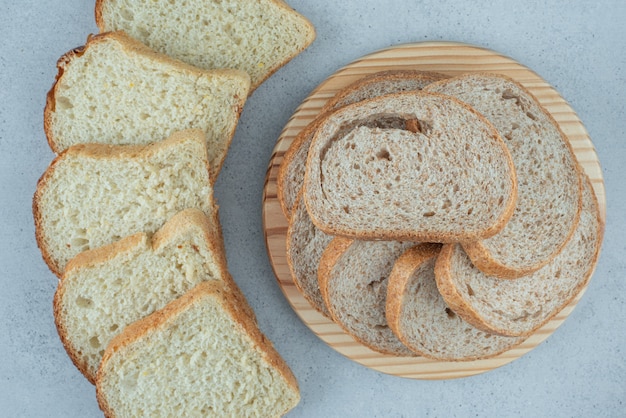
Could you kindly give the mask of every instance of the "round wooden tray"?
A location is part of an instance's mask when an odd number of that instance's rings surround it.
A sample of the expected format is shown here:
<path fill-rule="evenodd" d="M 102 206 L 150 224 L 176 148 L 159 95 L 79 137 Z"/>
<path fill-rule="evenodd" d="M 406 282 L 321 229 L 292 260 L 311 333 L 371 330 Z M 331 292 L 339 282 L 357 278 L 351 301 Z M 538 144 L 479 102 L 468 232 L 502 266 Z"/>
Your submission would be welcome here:
<path fill-rule="evenodd" d="M 573 310 L 584 291 L 553 319 L 520 345 L 494 358 L 467 362 L 448 362 L 431 360 L 420 357 L 396 357 L 375 352 L 356 342 L 337 325 L 317 312 L 299 292 L 293 283 L 286 259 L 286 234 L 288 225 L 277 199 L 276 183 L 277 175 L 284 154 L 299 131 L 315 118 L 326 101 L 347 85 L 370 73 L 392 69 L 414 69 L 439 72 L 453 76 L 468 72 L 491 72 L 504 74 L 516 80 L 528 88 L 554 117 L 570 141 L 579 161 L 591 179 L 597 196 L 603 218 L 606 210 L 605 192 L 601 168 L 593 145 L 584 126 L 568 103 L 545 81 L 535 73 L 512 59 L 489 50 L 465 44 L 446 42 L 426 42 L 401 45 L 370 54 L 342 68 L 323 82 L 303 101 L 285 127 L 278 140 L 269 164 L 263 198 L 263 214 L 264 230 L 269 257 L 279 284 L 290 304 L 306 325 L 327 344 L 345 356 L 363 365 L 381 372 L 408 378 L 423 379 L 446 379 L 463 377 L 485 372 L 513 361 L 534 348 L 556 330 Z"/>

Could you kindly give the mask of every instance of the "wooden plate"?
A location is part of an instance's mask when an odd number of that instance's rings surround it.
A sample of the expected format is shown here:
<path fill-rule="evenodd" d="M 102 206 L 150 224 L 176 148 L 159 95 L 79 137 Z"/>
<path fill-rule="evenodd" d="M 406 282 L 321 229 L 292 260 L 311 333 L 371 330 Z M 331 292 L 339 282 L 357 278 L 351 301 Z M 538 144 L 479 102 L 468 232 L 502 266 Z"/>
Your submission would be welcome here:
<path fill-rule="evenodd" d="M 263 202 L 263 214 L 264 230 L 269 257 L 279 284 L 290 304 L 306 325 L 327 344 L 345 356 L 363 365 L 381 372 L 408 378 L 423 379 L 446 379 L 463 377 L 485 372 L 513 361 L 534 348 L 556 330 L 573 310 L 584 291 L 552 320 L 520 345 L 494 358 L 467 362 L 447 362 L 430 360 L 422 357 L 396 357 L 377 353 L 356 342 L 338 326 L 312 308 L 293 284 L 286 258 L 286 234 L 288 225 L 277 199 L 276 184 L 277 174 L 285 152 L 299 131 L 314 119 L 325 102 L 341 89 L 356 80 L 370 73 L 392 69 L 415 69 L 457 75 L 462 73 L 484 71 L 504 74 L 516 80 L 527 87 L 553 116 L 569 139 L 578 159 L 591 180 L 597 196 L 603 218 L 606 210 L 605 191 L 601 168 L 593 145 L 584 126 L 568 103 L 545 81 L 535 73 L 512 59 L 489 50 L 465 44 L 445 42 L 425 42 L 397 46 L 368 55 L 342 68 L 319 85 L 298 108 L 281 133 L 273 152 L 267 174 Z"/>

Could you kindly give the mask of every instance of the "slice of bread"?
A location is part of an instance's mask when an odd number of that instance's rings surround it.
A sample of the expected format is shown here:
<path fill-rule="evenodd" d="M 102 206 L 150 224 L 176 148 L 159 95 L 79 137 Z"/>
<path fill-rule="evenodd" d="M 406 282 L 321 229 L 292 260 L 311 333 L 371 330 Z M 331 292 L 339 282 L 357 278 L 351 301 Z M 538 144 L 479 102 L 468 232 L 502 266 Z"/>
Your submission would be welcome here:
<path fill-rule="evenodd" d="M 493 357 L 524 341 L 524 337 L 507 337 L 490 334 L 477 329 L 461 319 L 446 305 L 437 288 L 434 271 L 435 261 L 442 246 L 434 244 L 422 244 L 405 251 L 395 263 L 388 281 L 386 309 L 387 322 L 393 331 L 408 348 L 420 355 L 438 360 L 449 361 L 466 361 Z"/>
<path fill-rule="evenodd" d="M 248 74 L 235 70 L 205 71 L 159 54 L 122 32 L 113 32 L 90 37 L 86 45 L 67 53 L 59 60 L 56 80 L 48 95 L 44 115 L 44 128 L 51 148 L 57 153 L 79 143 L 101 143 L 115 145 L 141 145 L 165 139 L 175 131 L 192 128 L 202 130 L 206 135 L 212 179 L 216 179 L 236 129 L 240 114 L 246 100 L 250 84 Z"/>
<path fill-rule="evenodd" d="M 397 258 L 414 243 L 379 241 L 361 241 L 338 237 L 332 240 L 323 253 L 318 270 L 319 287 L 332 319 L 358 342 L 377 352 L 401 356 L 410 356 L 414 355 L 397 337 L 388 326 L 385 314 L 387 286 L 389 275 Z"/>
<path fill-rule="evenodd" d="M 242 0 L 220 1 L 189 0 L 182 2 L 166 0 L 140 1 L 116 0 L 97 0 L 95 8 L 96 22 L 101 32 L 123 30 L 153 49 L 203 69 L 234 68 L 247 72 L 251 76 L 253 90 L 272 74 L 309 46 L 315 38 L 315 29 L 309 21 L 280 0 L 260 0 L 250 1 Z"/>
<path fill-rule="evenodd" d="M 581 203 L 581 188 L 578 164 L 567 139 L 551 116 L 522 85 L 506 77 L 493 74 L 469 74 L 428 85 L 424 90 L 451 95 L 469 104 L 491 121 L 505 141 L 512 156 L 518 178 L 518 200 L 513 216 L 500 233 L 487 239 L 463 243 L 463 247 L 476 266 L 485 273 L 499 277 L 514 278 L 529 274 L 545 265 L 559 253 L 573 233 L 580 213 Z"/>
<path fill-rule="evenodd" d="M 75 145 L 59 155 L 51 164 L 39 180 L 33 200 L 33 210 L 37 241 L 44 259 L 50 268 L 57 276 L 61 276 L 68 261 L 82 251 L 103 246 L 138 232 L 154 233 L 177 212 L 187 208 L 197 208 L 211 218 L 215 210 L 209 173 L 206 144 L 203 133 L 198 130 L 188 130 L 175 133 L 167 140 L 147 146 L 130 146 L 93 144 Z"/>
<path fill-rule="evenodd" d="M 317 118 L 304 128 L 296 137 L 283 157 L 277 179 L 277 193 L 279 202 L 286 217 L 290 218 L 293 205 L 302 186 L 304 178 L 305 166 L 311 141 L 319 124 L 325 117 L 326 113 L 356 102 L 384 95 L 406 91 L 419 90 L 430 83 L 447 77 L 441 74 L 409 70 L 396 70 L 375 73 L 358 80 L 339 92 L 324 105 Z"/>
<path fill-rule="evenodd" d="M 302 202 L 302 192 L 297 199 L 287 232 L 286 255 L 291 274 L 294 284 L 307 301 L 318 311 L 326 316 L 330 316 L 320 291 L 318 279 L 318 267 L 324 250 L 334 238 L 317 229 L 310 220 L 303 201 Z"/>
<path fill-rule="evenodd" d="M 347 106 L 329 115 L 319 126 L 311 144 L 307 161 L 304 185 L 306 206 L 313 223 L 327 234 L 363 239 L 405 240 L 435 242 L 455 242 L 482 239 L 495 234 L 503 228 L 515 208 L 517 185 L 511 157 L 503 141 L 490 123 L 470 107 L 455 99 L 437 94 L 418 92 L 409 92 L 383 96 Z M 381 119 L 404 121 L 405 129 L 376 127 Z"/>
<path fill-rule="evenodd" d="M 449 77 L 440 73 L 406 69 L 404 70 L 390 70 L 378 72 L 368 75 L 352 83 L 338 92 L 335 96 L 325 103 L 320 113 L 337 109 L 353 103 L 387 94 L 420 90 L 430 83 L 447 78 Z"/>
<path fill-rule="evenodd" d="M 529 334 L 543 325 L 564 308 L 588 283 L 599 254 L 604 228 L 599 212 L 596 198 L 589 180 L 584 179 L 583 208 L 578 227 L 562 252 L 550 263 L 534 273 L 514 280 L 510 280 L 487 276 L 475 267 L 459 245 L 453 244 L 444 246 L 436 265 L 437 286 L 450 308 L 468 322 L 479 328 L 489 332 L 512 336 Z"/>
<path fill-rule="evenodd" d="M 217 211 L 210 220 L 198 209 L 187 209 L 177 214 L 152 236 L 145 233 L 138 233 L 106 246 L 80 253 L 68 263 L 54 297 L 54 316 L 59 335 L 70 357 L 81 372 L 93 383 L 104 351 L 111 339 L 131 323 L 144 317 L 161 308 L 205 280 L 221 280 L 230 287 L 237 288 L 228 273 Z"/>
<path fill-rule="evenodd" d="M 296 406 L 300 398 L 297 382 L 287 365 L 267 338 L 261 333 L 253 319 L 249 317 L 222 282 L 208 281 L 198 285 L 188 293 L 147 317 L 130 325 L 110 343 L 105 351 L 96 382 L 96 393 L 99 404 L 106 417 L 157 417 L 187 416 L 278 417 Z"/>

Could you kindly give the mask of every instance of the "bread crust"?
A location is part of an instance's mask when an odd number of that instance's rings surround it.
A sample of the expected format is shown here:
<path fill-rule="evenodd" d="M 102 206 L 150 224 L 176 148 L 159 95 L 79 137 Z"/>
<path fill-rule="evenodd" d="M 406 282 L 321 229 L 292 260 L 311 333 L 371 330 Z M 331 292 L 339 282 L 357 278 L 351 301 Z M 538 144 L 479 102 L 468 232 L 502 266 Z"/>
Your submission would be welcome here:
<path fill-rule="evenodd" d="M 60 278 L 65 267 L 60 266 L 52 256 L 51 250 L 46 242 L 46 232 L 43 226 L 43 216 L 41 206 L 42 197 L 49 186 L 50 181 L 53 177 L 56 167 L 68 158 L 85 157 L 105 160 L 147 158 L 166 148 L 173 146 L 190 138 L 204 144 L 204 134 L 199 130 L 191 129 L 173 133 L 170 137 L 162 141 L 146 145 L 112 145 L 91 143 L 74 145 L 55 157 L 38 181 L 32 204 L 32 208 L 35 227 L 35 237 L 45 262 L 53 273 Z M 210 173 L 205 145 L 205 154 L 203 158 L 206 162 L 206 170 Z M 211 197 L 210 205 L 215 206 Z"/>
<path fill-rule="evenodd" d="M 46 97 L 43 120 L 44 131 L 49 145 L 53 152 L 60 154 L 63 150 L 53 132 L 52 126 L 56 100 L 57 90 L 63 81 L 63 77 L 67 67 L 71 65 L 73 61 L 81 56 L 89 49 L 100 43 L 114 41 L 118 43 L 125 51 L 146 57 L 150 60 L 177 71 L 198 76 L 211 76 L 234 77 L 239 78 L 248 92 L 250 88 L 250 76 L 243 71 L 232 69 L 226 69 L 204 70 L 157 52 L 131 37 L 121 30 L 114 32 L 106 32 L 95 35 L 89 35 L 85 45 L 71 50 L 61 56 L 57 62 L 57 74 L 54 82 Z M 225 159 L 225 154 L 217 164 L 211 168 L 211 181 L 214 185 Z M 248 96 L 242 97 L 235 96 L 237 103 L 235 110 L 236 114 L 235 119 L 238 121 Z M 235 133 L 237 124 L 233 124 L 232 128 L 225 138 L 226 150 L 230 145 Z"/>
<path fill-rule="evenodd" d="M 310 184 L 321 181 L 313 177 L 311 170 L 307 169 L 304 180 L 305 202 L 312 221 L 318 228 L 329 235 L 340 236 L 361 240 L 377 240 L 427 242 L 445 243 L 460 242 L 472 242 L 493 236 L 503 229 L 515 211 L 518 187 L 516 174 L 512 159 L 507 147 L 499 134 L 490 122 L 473 108 L 461 101 L 452 97 L 436 93 L 413 92 L 386 95 L 382 100 L 392 101 L 405 95 L 423 95 L 451 101 L 475 115 L 489 130 L 490 134 L 501 151 L 507 166 L 508 179 L 511 186 L 511 192 L 504 205 L 500 218 L 481 231 L 470 233 L 463 231 L 456 233 L 442 231 L 438 233 L 429 233 L 407 229 L 394 231 L 377 230 L 373 231 L 362 231 L 324 222 L 313 209 L 316 202 L 307 190 Z M 348 105 L 335 112 L 329 113 L 320 123 L 319 127 L 328 122 L 331 117 L 339 112 L 349 111 L 365 104 L 372 103 L 382 98 L 378 97 Z M 307 159 L 307 168 L 319 163 L 315 161 L 317 155 L 310 152 Z M 315 143 L 323 141 L 318 127 L 311 145 L 312 150 Z"/>
<path fill-rule="evenodd" d="M 228 288 L 220 282 L 208 281 L 199 284 L 193 289 L 161 309 L 144 318 L 129 325 L 111 341 L 106 349 L 96 377 L 96 398 L 101 409 L 106 417 L 115 417 L 115 412 L 111 409 L 101 383 L 107 378 L 106 364 L 115 354 L 125 349 L 139 340 L 145 335 L 165 327 L 181 313 L 204 298 L 214 298 L 230 316 L 239 327 L 238 332 L 242 332 L 249 337 L 254 347 L 270 365 L 282 375 L 287 383 L 299 397 L 299 387 L 295 377 L 288 366 L 272 344 L 259 329 L 254 319 L 249 316 L 246 310 L 242 309 L 237 299 Z"/>
<path fill-rule="evenodd" d="M 403 80 L 423 80 L 426 85 L 449 77 L 441 73 L 406 69 L 400 69 L 398 70 L 389 70 L 372 73 L 357 80 L 341 90 L 327 102 L 325 104 L 320 111 L 320 114 L 336 110 L 338 104 L 348 96 L 359 90 L 366 88 L 373 84 L 381 82 L 397 82 Z"/>
<path fill-rule="evenodd" d="M 250 85 L 248 97 L 264 82 L 277 71 L 310 46 L 316 38 L 316 31 L 314 26 L 307 18 L 296 11 L 285 2 L 281 0 L 269 0 L 268 3 L 273 5 L 300 20 L 301 26 L 306 35 L 304 44 L 296 49 L 291 55 L 285 57 L 282 61 L 278 62 L 266 72 L 263 77 Z M 101 33 L 109 30 L 106 25 L 103 14 L 103 9 L 107 0 L 96 0 L 95 7 L 95 18 L 96 24 Z"/>

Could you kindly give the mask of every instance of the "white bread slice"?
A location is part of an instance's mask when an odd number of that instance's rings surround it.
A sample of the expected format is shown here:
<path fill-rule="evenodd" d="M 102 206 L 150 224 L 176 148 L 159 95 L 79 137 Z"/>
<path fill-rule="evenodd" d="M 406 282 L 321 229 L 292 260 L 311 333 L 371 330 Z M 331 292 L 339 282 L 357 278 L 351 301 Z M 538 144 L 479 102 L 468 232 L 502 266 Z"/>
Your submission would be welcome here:
<path fill-rule="evenodd" d="M 507 337 L 486 333 L 465 322 L 446 305 L 437 288 L 434 271 L 435 261 L 442 246 L 435 244 L 422 244 L 405 251 L 395 263 L 388 281 L 386 304 L 386 317 L 389 325 L 393 331 L 406 346 L 417 354 L 438 360 L 449 361 L 468 361 L 493 357 L 521 343 L 524 337 Z"/>
<path fill-rule="evenodd" d="M 52 271 L 60 277 L 68 261 L 82 251 L 102 246 L 138 232 L 154 233 L 177 212 L 187 208 L 198 208 L 210 218 L 215 210 L 209 173 L 206 145 L 203 133 L 198 130 L 188 130 L 175 133 L 165 141 L 145 146 L 130 146 L 93 144 L 75 145 L 59 155 L 51 164 L 39 180 L 33 200 L 33 210 L 37 241 L 44 259 Z"/>
<path fill-rule="evenodd" d="M 440 73 L 406 69 L 389 70 L 373 73 L 359 79 L 341 90 L 328 101 L 324 105 L 320 113 L 337 109 L 353 103 L 387 94 L 397 93 L 407 91 L 415 91 L 420 90 L 430 83 L 447 78 L 449 77 Z"/>
<path fill-rule="evenodd" d="M 235 285 L 228 273 L 217 211 L 212 214 L 213 218 L 209 219 L 198 209 L 188 209 L 178 213 L 151 237 L 145 233 L 138 233 L 106 246 L 80 253 L 68 263 L 54 297 L 54 316 L 59 335 L 69 356 L 80 371 L 93 383 L 104 351 L 111 339 L 131 323 L 144 317 L 161 308 L 205 280 L 219 280 L 236 289 Z"/>
<path fill-rule="evenodd" d="M 311 23 L 281 0 L 238 0 L 218 1 L 190 0 L 176 2 L 169 0 L 137 1 L 118 0 L 97 0 L 95 7 L 96 22 L 101 32 L 123 30 L 135 38 L 158 51 L 198 67 L 206 69 L 225 68 L 235 68 L 246 72 L 251 76 L 253 90 L 272 74 L 309 46 L 315 38 L 315 29 Z"/>
<path fill-rule="evenodd" d="M 468 322 L 485 331 L 509 336 L 528 335 L 543 325 L 564 308 L 588 283 L 599 255 L 604 229 L 604 224 L 600 217 L 596 198 L 588 178 L 584 179 L 583 208 L 576 231 L 562 252 L 549 264 L 532 274 L 513 280 L 487 276 L 475 267 L 459 245 L 445 245 L 437 261 L 435 272 L 439 289 L 450 308 Z"/>
<path fill-rule="evenodd" d="M 283 157 L 277 178 L 277 196 L 283 212 L 289 220 L 292 209 L 304 180 L 305 166 L 311 141 L 319 123 L 324 119 L 326 113 L 356 102 L 384 95 L 406 91 L 420 90 L 429 83 L 445 78 L 447 76 L 437 73 L 424 72 L 415 70 L 389 70 L 375 73 L 358 80 L 343 89 L 325 104 L 318 117 L 303 129 L 295 138 Z M 398 127 L 404 129 L 404 125 Z"/>
<path fill-rule="evenodd" d="M 378 352 L 400 356 L 410 356 L 414 355 L 407 347 L 403 345 L 389 327 L 385 316 L 386 298 L 388 278 L 396 260 L 406 249 L 416 244 L 391 241 L 361 241 L 336 236 L 325 249 L 319 264 L 318 273 L 319 286 L 326 305 L 333 320 L 358 342 Z"/>
<path fill-rule="evenodd" d="M 293 214 L 288 225 L 286 247 L 286 256 L 294 284 L 307 301 L 318 311 L 328 317 L 330 316 L 319 288 L 318 275 L 318 267 L 324 250 L 332 240 L 333 237 L 322 232 L 311 222 L 302 199 L 302 193 L 300 193 L 293 210 Z"/>
<path fill-rule="evenodd" d="M 58 62 L 58 76 L 48 95 L 44 115 L 44 128 L 51 148 L 57 153 L 79 143 L 93 143 L 141 145 L 165 139 L 175 131 L 192 128 L 201 129 L 206 135 L 212 179 L 216 179 L 235 131 L 250 85 L 248 74 L 235 70 L 205 71 L 159 54 L 122 32 L 113 32 L 90 37 L 86 45 L 65 54 Z"/>
<path fill-rule="evenodd" d="M 96 393 L 99 404 L 106 417 L 187 417 L 191 416 L 278 417 L 296 406 L 300 398 L 297 381 L 284 361 L 229 290 L 220 281 L 207 281 L 198 285 L 188 293 L 147 317 L 130 325 L 110 343 L 105 352 L 96 380 Z"/>
<path fill-rule="evenodd" d="M 516 179 L 511 157 L 499 135 L 487 120 L 464 103 L 446 96 L 420 92 L 406 92 L 367 100 L 344 107 L 329 115 L 318 127 L 309 151 L 304 182 L 305 202 L 313 223 L 327 234 L 362 239 L 407 240 L 433 242 L 455 242 L 481 239 L 495 234 L 502 229 L 513 212 L 516 198 Z M 406 121 L 405 129 L 375 127 L 382 118 Z"/>
<path fill-rule="evenodd" d="M 425 90 L 451 95 L 467 103 L 483 114 L 497 129 L 510 150 L 518 178 L 518 199 L 514 214 L 502 231 L 496 235 L 487 239 L 463 243 L 463 247 L 476 266 L 485 273 L 499 277 L 515 278 L 528 274 L 544 266 L 560 252 L 574 231 L 580 213 L 581 203 L 581 188 L 578 165 L 568 141 L 552 117 L 522 85 L 504 76 L 492 74 L 469 74 L 431 84 Z"/>

